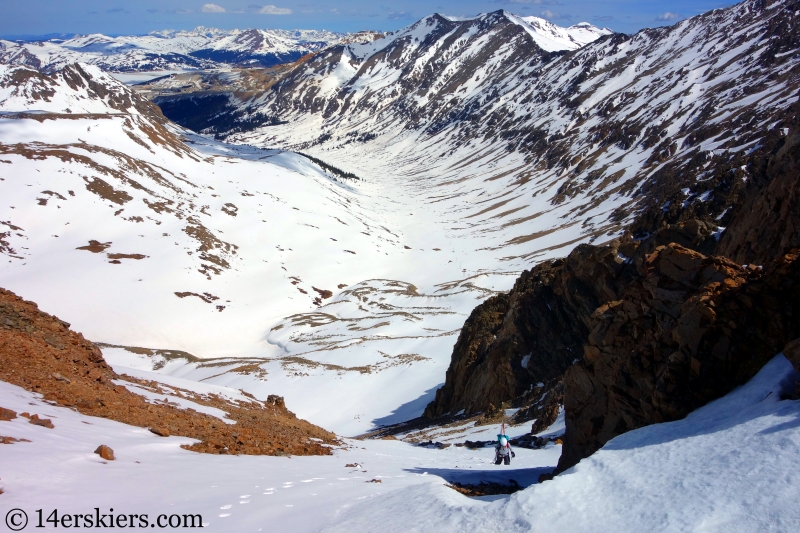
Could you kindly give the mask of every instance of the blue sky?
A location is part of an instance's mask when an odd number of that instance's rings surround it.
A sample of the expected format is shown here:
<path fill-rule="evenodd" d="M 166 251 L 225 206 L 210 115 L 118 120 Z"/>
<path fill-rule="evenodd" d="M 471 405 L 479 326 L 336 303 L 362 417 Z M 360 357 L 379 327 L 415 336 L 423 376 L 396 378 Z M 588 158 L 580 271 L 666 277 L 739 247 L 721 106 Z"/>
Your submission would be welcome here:
<path fill-rule="evenodd" d="M 161 29 L 189 29 L 201 25 L 228 29 L 241 28 L 325 29 L 334 31 L 391 30 L 402 27 L 428 14 L 435 12 L 458 16 L 472 16 L 479 13 L 503 9 L 522 15 L 537 15 L 563 26 L 585 21 L 620 32 L 632 33 L 642 28 L 670 24 L 711 9 L 733 5 L 734 1 L 716 0 L 444 0 L 420 1 L 348 0 L 312 1 L 266 0 L 273 3 L 267 4 L 262 1 L 215 0 L 211 2 L 187 0 L 139 0 L 135 2 L 106 0 L 0 0 L 0 35 L 40 35 L 59 32 L 74 33 L 139 34 Z"/>

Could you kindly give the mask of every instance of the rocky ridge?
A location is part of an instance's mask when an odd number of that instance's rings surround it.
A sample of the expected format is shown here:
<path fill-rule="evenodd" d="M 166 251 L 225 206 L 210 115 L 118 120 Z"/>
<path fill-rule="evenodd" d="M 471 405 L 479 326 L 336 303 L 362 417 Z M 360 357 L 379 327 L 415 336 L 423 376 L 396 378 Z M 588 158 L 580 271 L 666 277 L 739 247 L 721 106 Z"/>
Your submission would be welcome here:
<path fill-rule="evenodd" d="M 240 400 L 213 394 L 200 394 L 116 374 L 106 363 L 99 349 L 80 334 L 69 330 L 69 324 L 43 312 L 32 302 L 26 301 L 6 290 L 0 288 L 0 379 L 42 395 L 45 400 L 75 409 L 83 414 L 111 419 L 135 426 L 146 427 L 159 436 L 179 435 L 197 439 L 197 443 L 183 446 L 190 450 L 204 453 L 262 455 L 326 455 L 337 442 L 335 435 L 298 418 L 285 407 L 282 397 L 271 396 L 264 403 L 246 395 Z M 233 424 L 191 408 L 181 409 L 177 400 L 188 400 L 195 404 L 221 410 Z M 157 394 L 160 399 L 149 401 L 142 395 L 131 392 L 131 388 L 140 392 Z M 3 417 L 12 417 L 17 414 L 2 410 Z M 48 419 L 42 419 L 42 423 L 54 424 Z"/>

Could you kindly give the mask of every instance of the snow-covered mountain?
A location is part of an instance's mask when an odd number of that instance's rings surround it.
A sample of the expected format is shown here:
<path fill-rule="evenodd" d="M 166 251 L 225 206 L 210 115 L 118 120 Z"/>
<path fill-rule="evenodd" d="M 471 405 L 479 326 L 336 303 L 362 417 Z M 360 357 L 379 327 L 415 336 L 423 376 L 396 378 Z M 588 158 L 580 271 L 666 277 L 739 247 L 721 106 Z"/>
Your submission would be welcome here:
<path fill-rule="evenodd" d="M 462 22 L 434 15 L 373 42 L 332 45 L 296 68 L 266 92 L 253 91 L 247 100 L 230 99 L 240 117 L 229 122 L 246 131 L 247 119 L 275 124 L 229 136 L 239 147 L 214 143 L 168 124 L 154 111 L 101 110 L 112 94 L 127 94 L 136 109 L 147 103 L 95 70 L 85 74 L 104 81 L 94 88 L 72 70 L 46 77 L 25 69 L 4 71 L 3 137 L 2 217 L 8 225 L 2 242 L 10 261 L 0 271 L 5 286 L 67 318 L 92 339 L 110 344 L 183 350 L 201 357 L 229 357 L 210 364 L 174 361 L 160 369 L 223 385 L 284 395 L 301 417 L 348 435 L 420 414 L 441 383 L 459 330 L 475 305 L 497 291 L 510 289 L 517 274 L 540 260 L 566 255 L 577 244 L 612 239 L 635 222 L 641 231 L 694 211 L 724 226 L 749 171 L 740 160 L 786 112 L 794 97 L 798 62 L 795 21 L 789 3 L 747 3 L 632 36 L 606 35 L 576 51 L 546 52 L 531 36 L 529 23 L 500 11 Z M 268 382 L 239 371 L 242 355 L 269 373 Z M 304 158 L 263 149 L 272 145 L 304 151 L 329 165 L 323 167 Z M 67 166 L 75 199 L 50 180 Z M 208 131 L 225 134 L 214 120 L 231 119 L 216 111 Z M 73 267 L 50 273 L 54 260 Z M 345 180 L 332 166 L 363 179 Z M 201 113 L 203 98 L 192 96 Z M 348 401 L 328 401 L 346 393 Z"/>
<path fill-rule="evenodd" d="M 408 190 L 443 216 L 449 241 L 457 244 L 469 234 L 482 243 L 460 255 L 473 265 L 501 264 L 517 270 L 552 254 L 562 255 L 577 243 L 609 238 L 636 221 L 675 220 L 689 209 L 726 223 L 725 214 L 735 200 L 728 180 L 708 169 L 726 168 L 745 181 L 748 173 L 736 164 L 785 113 L 796 98 L 796 78 L 799 66 L 796 18 L 790 1 L 767 5 L 749 1 L 728 9 L 713 11 L 666 28 L 644 30 L 635 35 L 607 35 L 573 52 L 545 52 L 516 17 L 498 11 L 469 21 L 453 21 L 434 15 L 367 45 L 331 46 L 300 66 L 261 95 L 237 103 L 242 112 L 268 114 L 285 122 L 230 135 L 232 141 L 305 150 L 356 174 L 380 175 L 395 188 Z M 208 119 L 208 131 L 225 134 L 216 117 Z"/>
<path fill-rule="evenodd" d="M 566 50 L 575 50 L 598 39 L 603 36 L 614 33 L 606 28 L 598 28 L 588 23 L 584 22 L 565 28 L 556 25 L 546 20 L 535 16 L 517 17 L 507 13 L 508 18 L 520 24 L 528 32 L 539 47 L 548 52 Z"/>
<path fill-rule="evenodd" d="M 793 117 L 800 61 L 795 2 L 776 2 L 769 5 L 748 1 L 724 10 L 716 10 L 669 27 L 643 31 L 635 35 L 607 35 L 573 52 L 547 52 L 537 45 L 527 28 L 503 11 L 461 22 L 434 15 L 371 43 L 329 47 L 295 69 L 262 94 L 245 99 L 230 98 L 231 105 L 238 106 L 238 130 L 248 116 L 268 116 L 279 119 L 267 126 L 228 135 L 228 140 L 258 146 L 274 146 L 305 151 L 340 168 L 380 184 L 413 217 L 390 228 L 403 227 L 404 245 L 415 248 L 437 248 L 454 269 L 427 277 L 447 288 L 450 281 L 488 273 L 519 272 L 544 259 L 563 256 L 580 243 L 605 242 L 629 230 L 640 235 L 695 216 L 717 225 L 721 237 L 740 201 L 742 190 L 754 171 L 746 157 L 767 138 L 786 137 L 785 121 Z M 310 314 L 293 318 L 268 336 L 290 353 L 316 353 L 322 339 L 334 339 L 351 353 L 371 349 L 370 343 Z M 219 116 L 208 118 L 206 131 L 226 135 Z M 420 286 L 419 273 L 395 278 Z M 342 307 L 325 307 L 338 316 Z M 395 322 L 381 331 L 388 336 Z M 411 352 L 427 356 L 428 349 Z"/>
<path fill-rule="evenodd" d="M 157 31 L 141 36 L 127 36 L 111 37 L 100 34 L 83 35 L 64 40 L 54 39 L 47 41 L 25 42 L 0 41 L 0 64 L 24 65 L 46 71 L 54 71 L 76 61 L 98 66 L 106 71 L 121 72 L 198 69 L 216 67 L 226 64 L 263 67 L 292 61 L 348 37 L 348 34 L 314 30 L 221 30 L 214 28 L 198 27 L 190 31 Z"/>
<path fill-rule="evenodd" d="M 100 345 L 109 364 L 150 401 L 189 408 L 184 392 L 263 400 L 279 394 L 298 416 L 347 436 L 420 415 L 444 379 L 456 341 L 475 305 L 511 288 L 520 271 L 547 259 L 563 257 L 579 244 L 606 241 L 630 231 L 642 235 L 694 216 L 704 220 L 723 244 L 730 219 L 746 208 L 743 190 L 764 178 L 770 166 L 796 163 L 800 1 L 748 1 L 670 26 L 625 37 L 580 25 L 562 31 L 500 11 L 461 22 L 434 14 L 396 33 L 331 45 L 285 73 L 271 88 L 223 95 L 226 104 L 210 110 L 202 93 L 187 95 L 206 131 L 230 142 L 210 139 L 172 123 L 154 105 L 94 65 L 72 65 L 50 73 L 24 66 L 0 66 L 0 285 L 36 302 Z M 288 527 L 298 531 L 531 530 L 559 526 L 570 531 L 794 531 L 800 523 L 795 479 L 799 442 L 797 388 L 798 373 L 780 354 L 742 387 L 675 422 L 632 429 L 552 481 L 533 483 L 556 466 L 569 418 L 559 411 L 541 449 L 519 449 L 511 467 L 489 465 L 497 421 L 514 413 L 501 403 L 491 419 L 478 416 L 396 435 L 401 440 L 344 440 L 331 458 L 200 456 L 179 448 L 194 441 L 88 416 L 16 386 L 0 382 L 3 454 L 11 459 L 0 492 L 12 508 L 116 508 L 128 512 L 201 514 L 207 527 L 230 530 Z M 468 499 L 444 484 L 500 482 L 519 493 Z M 687 292 L 649 279 L 660 298 L 680 302 Z M 783 200 L 759 209 L 780 214 L 798 204 L 790 186 Z M 104 463 L 90 451 L 102 443 L 115 448 L 117 460 Z M 53 428 L 27 423 L 23 410 L 55 420 Z M 637 403 L 624 384 L 609 378 L 623 402 Z M 701 327 L 674 332 L 689 342 L 702 336 Z M 612 303 L 645 322 L 629 299 Z M 608 343 L 642 335 L 634 326 L 624 335 L 606 335 Z M 532 435 L 527 423 L 508 428 L 510 436 Z M 739 289 L 723 276 L 703 286 Z M 523 372 L 534 354 L 528 354 L 509 372 Z M 45 374 L 42 378 L 70 386 L 69 377 Z M 237 46 L 259 46 L 260 36 L 245 37 Z M 618 264 L 637 264 L 617 251 L 610 260 Z M 478 349 L 504 340 L 489 332 Z M 15 316 L 0 327 L 25 329 Z M 797 361 L 796 340 L 783 351 Z M 657 314 L 669 326 L 671 306 Z M 720 342 L 705 352 L 725 354 Z M 685 361 L 696 374 L 703 362 Z M 688 272 L 674 262 L 674 277 Z"/>
<path fill-rule="evenodd" d="M 345 435 L 370 429 L 374 419 L 389 416 L 401 405 L 437 386 L 446 367 L 450 347 L 467 311 L 514 275 L 465 276 L 439 235 L 422 236 L 431 219 L 417 206 L 396 198 L 374 178 L 349 179 L 302 156 L 285 152 L 212 142 L 167 122 L 157 108 L 94 66 L 72 66 L 50 76 L 24 67 L 3 67 L 0 76 L 0 250 L 9 259 L 0 266 L 2 284 L 66 317 L 90 339 L 111 344 L 183 350 L 201 357 L 231 357 L 181 371 L 201 374 L 206 381 L 241 382 L 255 394 L 292 392 L 287 400 L 301 417 L 321 419 Z M 312 335 L 308 351 L 282 335 L 284 319 L 294 328 L 327 326 L 330 332 L 325 350 Z M 258 357 L 250 364 L 264 365 L 264 372 L 239 372 L 244 357 Z M 402 279 L 421 262 L 428 265 L 427 272 L 412 276 L 417 287 Z M 410 241 L 405 228 L 412 213 L 420 220 Z M 317 305 L 329 300 L 341 311 L 317 313 Z M 332 405 L 328 399 L 355 388 L 348 400 Z M 395 413 L 395 421 L 424 407 L 414 405 Z M 435 283 L 456 280 L 439 288 Z M 307 384 L 315 393 L 302 392 Z"/>

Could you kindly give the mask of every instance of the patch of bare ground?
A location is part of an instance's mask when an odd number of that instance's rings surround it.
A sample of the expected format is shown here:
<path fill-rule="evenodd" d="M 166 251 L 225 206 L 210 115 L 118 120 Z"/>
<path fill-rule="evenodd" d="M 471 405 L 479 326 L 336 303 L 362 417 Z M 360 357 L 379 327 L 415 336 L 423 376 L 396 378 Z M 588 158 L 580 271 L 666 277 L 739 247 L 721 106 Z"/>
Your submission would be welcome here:
<path fill-rule="evenodd" d="M 166 391 L 158 384 L 116 374 L 105 362 L 99 349 L 80 334 L 69 330 L 69 324 L 39 310 L 34 303 L 23 300 L 9 291 L 0 288 L 0 380 L 10 383 L 40 394 L 49 402 L 72 408 L 86 415 L 107 418 L 131 425 L 148 428 L 156 434 L 191 437 L 200 441 L 184 448 L 198 452 L 221 454 L 274 455 L 330 455 L 330 446 L 339 444 L 334 434 L 298 418 L 285 407 L 282 397 L 270 396 L 266 402 L 260 402 L 250 395 L 247 401 L 234 400 L 214 395 L 202 395 L 189 391 L 172 388 Z M 235 424 L 228 424 L 216 417 L 188 409 L 180 409 L 171 402 L 150 403 L 143 397 L 114 382 L 125 379 L 132 387 L 145 388 L 160 394 L 178 395 L 198 404 L 222 409 Z"/>
<path fill-rule="evenodd" d="M 204 293 L 200 294 L 192 292 L 175 292 L 174 294 L 180 298 L 185 298 L 191 296 L 196 297 L 207 303 L 212 303 L 220 298 L 216 296 L 209 293 Z"/>
<path fill-rule="evenodd" d="M 231 203 L 227 203 L 221 208 L 222 212 L 234 217 L 237 216 L 238 211 L 238 207 Z"/>
<path fill-rule="evenodd" d="M 313 290 L 319 294 L 322 299 L 327 299 L 332 297 L 333 295 L 332 291 L 323 289 L 320 289 L 312 286 L 312 290 Z"/>
<path fill-rule="evenodd" d="M 297 356 L 287 356 L 281 358 L 281 365 L 287 372 L 293 372 L 297 375 L 304 374 L 298 370 L 298 367 L 313 368 L 321 368 L 328 371 L 334 371 L 341 375 L 347 372 L 358 372 L 362 374 L 368 374 L 377 373 L 393 367 L 405 365 L 410 365 L 416 362 L 431 360 L 430 358 L 422 356 L 418 354 L 399 354 L 394 356 L 378 351 L 384 359 L 374 364 L 350 367 L 347 367 L 329 363 L 323 363 Z"/>
<path fill-rule="evenodd" d="M 88 245 L 75 248 L 78 250 L 84 250 L 89 251 L 93 253 L 101 253 L 111 246 L 112 242 L 102 243 L 96 240 L 90 240 Z"/>
<path fill-rule="evenodd" d="M 31 442 L 30 440 L 22 438 L 23 439 L 18 439 L 13 437 L 5 436 L 1 436 L 0 434 L 0 444 L 11 444 L 19 442 Z M 0 494 L 2 493 L 1 491 Z"/>
<path fill-rule="evenodd" d="M 219 275 L 223 269 L 230 269 L 230 264 L 223 256 L 231 256 L 236 255 L 238 246 L 221 240 L 215 236 L 212 232 L 202 225 L 197 217 L 192 216 L 187 218 L 188 225 L 182 230 L 189 236 L 198 241 L 200 245 L 196 250 L 199 254 L 199 256 L 204 262 L 199 270 L 203 274 L 209 279 L 211 279 L 211 273 Z"/>
<path fill-rule="evenodd" d="M 0 253 L 18 259 L 22 259 L 22 257 L 18 256 L 16 250 L 12 248 L 10 242 L 6 239 L 12 235 L 11 230 L 6 232 L 0 232 Z M 7 221 L 0 221 L 0 224 L 5 225 L 13 231 L 24 231 L 23 229 Z M 21 232 L 16 235 L 22 236 Z"/>

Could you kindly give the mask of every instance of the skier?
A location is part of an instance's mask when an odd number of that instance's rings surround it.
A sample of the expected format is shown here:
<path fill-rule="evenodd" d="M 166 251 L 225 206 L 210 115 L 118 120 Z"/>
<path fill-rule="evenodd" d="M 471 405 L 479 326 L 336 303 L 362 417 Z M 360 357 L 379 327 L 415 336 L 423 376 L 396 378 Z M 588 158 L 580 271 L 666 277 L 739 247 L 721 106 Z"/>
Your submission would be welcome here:
<path fill-rule="evenodd" d="M 496 452 L 494 464 L 499 466 L 501 462 L 505 465 L 510 465 L 511 458 L 516 456 L 515 455 L 510 446 L 508 437 L 504 433 L 504 426 L 502 433 L 498 435 L 498 441 L 495 450 Z"/>

